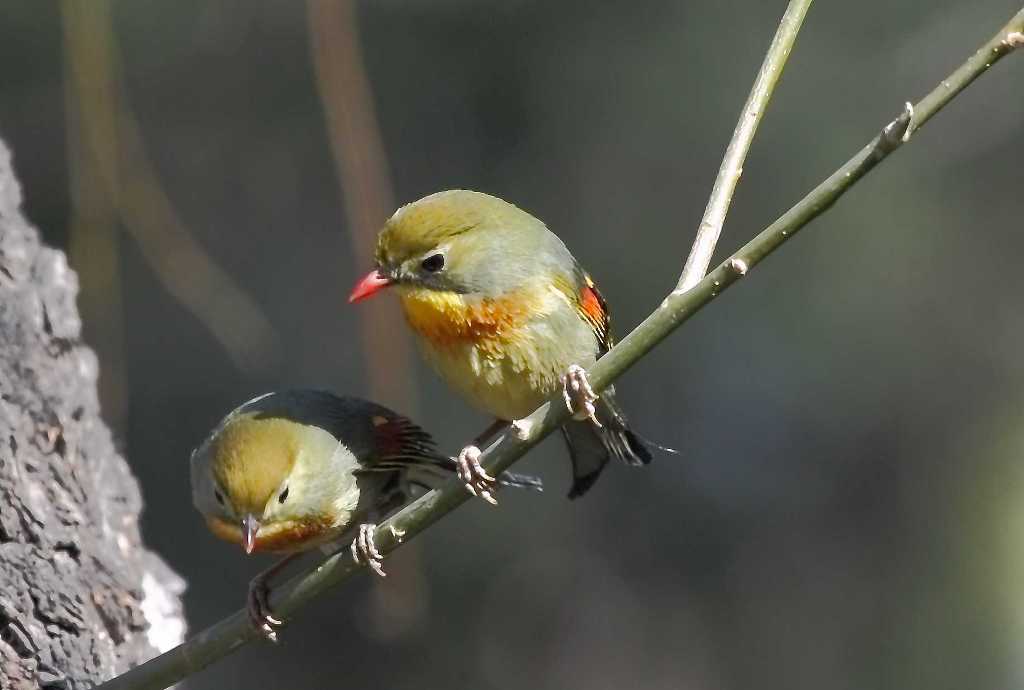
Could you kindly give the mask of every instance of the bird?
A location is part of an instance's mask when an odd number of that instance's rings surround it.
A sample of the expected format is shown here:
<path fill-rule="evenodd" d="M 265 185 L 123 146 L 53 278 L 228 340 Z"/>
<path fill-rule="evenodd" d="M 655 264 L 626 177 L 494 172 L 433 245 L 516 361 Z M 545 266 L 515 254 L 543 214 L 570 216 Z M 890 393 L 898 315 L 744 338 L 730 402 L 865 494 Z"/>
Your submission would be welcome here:
<path fill-rule="evenodd" d="M 455 189 L 435 193 L 400 207 L 378 233 L 374 268 L 354 286 L 348 301 L 356 303 L 389 288 L 397 292 L 405 318 L 426 357 L 443 379 L 472 405 L 494 417 L 496 421 L 459 454 L 460 467 L 477 481 L 466 483 L 468 490 L 487 486 L 490 478 L 479 463 L 481 443 L 511 424 L 521 433 L 525 430 L 523 418 L 560 390 L 573 418 L 561 427 L 574 471 L 569 498 L 581 497 L 592 487 L 612 456 L 632 466 L 648 465 L 653 457 L 647 443 L 632 431 L 610 385 L 599 398 L 591 388 L 585 372 L 613 346 L 609 306 L 592 278 L 580 265 L 562 241 L 540 219 L 501 199 L 478 191 Z"/>
<path fill-rule="evenodd" d="M 253 625 L 269 639 L 277 642 L 277 628 L 282 624 L 269 607 L 269 580 L 299 554 L 318 547 L 332 553 L 348 535 L 354 535 L 350 548 L 353 558 L 383 577 L 382 558 L 372 539 L 377 522 L 409 501 L 416 487 L 433 488 L 459 471 L 455 460 L 438 452 L 431 436 L 409 419 L 385 407 L 360 398 L 339 396 L 323 390 L 297 389 L 269 392 L 247 401 L 226 415 L 191 455 L 190 464 L 193 501 L 213 535 L 240 544 L 246 553 L 261 552 L 283 553 L 287 556 L 250 582 L 246 607 Z M 506 472 L 499 476 L 497 484 L 541 490 L 540 479 Z"/>

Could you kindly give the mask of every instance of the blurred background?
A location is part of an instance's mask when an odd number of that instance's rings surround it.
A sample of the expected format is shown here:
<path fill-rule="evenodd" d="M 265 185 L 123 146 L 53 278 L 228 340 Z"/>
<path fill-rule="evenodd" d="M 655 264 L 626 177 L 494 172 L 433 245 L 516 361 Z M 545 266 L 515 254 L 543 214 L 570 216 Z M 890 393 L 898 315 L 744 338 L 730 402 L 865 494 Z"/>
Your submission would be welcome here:
<path fill-rule="evenodd" d="M 1024 248 L 1024 63 L 1018 55 L 989 73 L 814 225 L 686 325 L 620 381 L 620 395 L 641 433 L 682 451 L 639 471 L 613 465 L 584 500 L 568 502 L 569 470 L 561 440 L 553 437 L 516 467 L 546 479 L 544 495 L 506 493 L 498 510 L 472 503 L 389 559 L 387 580 L 355 579 L 288 626 L 280 647 L 253 645 L 188 681 L 188 688 L 285 687 L 677 688 L 1010 688 L 1024 682 L 1024 465 L 1024 274 L 1018 267 Z M 396 206 L 444 188 L 467 187 L 502 196 L 548 222 L 593 274 L 613 306 L 620 336 L 646 315 L 675 283 L 733 125 L 786 2 L 707 0 L 604 3 L 379 0 L 375 2 L 238 0 L 4 2 L 0 27 L 0 135 L 13 150 L 30 218 L 79 271 L 86 338 L 100 353 L 104 411 L 144 488 L 146 539 L 190 582 L 185 604 L 194 631 L 240 608 L 248 579 L 267 564 L 211 537 L 189 503 L 188 452 L 229 409 L 262 391 L 308 385 L 374 398 L 413 416 L 453 451 L 488 422 L 445 389 L 412 350 L 392 297 L 353 307 L 344 298 L 370 264 L 374 234 Z M 866 143 L 908 101 L 921 97 L 1021 7 L 1012 0 L 867 1 L 814 5 L 750 156 L 716 257 L 725 257 Z"/>

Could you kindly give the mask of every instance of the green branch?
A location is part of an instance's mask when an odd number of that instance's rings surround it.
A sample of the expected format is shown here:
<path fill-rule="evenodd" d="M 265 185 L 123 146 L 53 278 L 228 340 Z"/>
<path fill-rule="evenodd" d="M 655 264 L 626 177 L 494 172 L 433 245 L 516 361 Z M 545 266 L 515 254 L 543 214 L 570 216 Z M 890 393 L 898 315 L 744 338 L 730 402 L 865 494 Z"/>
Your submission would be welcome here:
<path fill-rule="evenodd" d="M 737 185 L 742 174 L 744 161 L 758 127 L 780 77 L 812 0 L 791 0 L 760 68 L 724 156 L 702 219 L 698 227 L 693 245 L 677 284 L 677 291 L 685 291 L 697 284 L 707 272 Z"/>
<path fill-rule="evenodd" d="M 916 105 L 908 107 L 873 140 L 818 187 L 688 291 L 674 290 L 646 320 L 595 364 L 589 379 L 598 391 L 609 385 L 668 335 L 816 217 L 833 205 L 849 188 L 907 140 L 955 96 L 1001 58 L 1024 42 L 1024 7 L 1001 31 Z M 197 672 L 259 636 L 241 610 L 171 650 L 99 686 L 103 690 L 160 690 Z M 386 555 L 471 498 L 461 485 L 454 480 L 440 490 L 431 491 L 381 524 L 376 531 L 376 545 Z M 311 570 L 299 575 L 274 590 L 271 603 L 275 611 L 287 619 L 294 615 L 300 608 L 363 568 L 353 563 L 347 548 Z M 491 473 L 505 470 L 533 446 L 567 420 L 568 413 L 559 396 L 542 406 L 526 419 L 531 425 L 522 438 L 507 432 L 484 451 L 482 462 Z"/>

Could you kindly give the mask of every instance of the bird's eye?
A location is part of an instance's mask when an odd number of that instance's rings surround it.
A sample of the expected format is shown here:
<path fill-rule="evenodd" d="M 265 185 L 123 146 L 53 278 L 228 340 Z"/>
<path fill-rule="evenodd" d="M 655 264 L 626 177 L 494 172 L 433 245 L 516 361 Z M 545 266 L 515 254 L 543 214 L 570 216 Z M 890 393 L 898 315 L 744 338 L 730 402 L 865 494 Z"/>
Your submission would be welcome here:
<path fill-rule="evenodd" d="M 438 253 L 427 257 L 421 262 L 421 266 L 425 271 L 433 273 L 440 271 L 444 267 L 445 259 L 443 254 Z"/>
<path fill-rule="evenodd" d="M 216 500 L 222 507 L 224 504 L 224 496 L 218 489 L 214 489 L 214 495 Z"/>
<path fill-rule="evenodd" d="M 278 498 L 279 503 L 283 504 L 287 500 L 289 493 L 289 487 L 286 487 L 280 494 Z"/>

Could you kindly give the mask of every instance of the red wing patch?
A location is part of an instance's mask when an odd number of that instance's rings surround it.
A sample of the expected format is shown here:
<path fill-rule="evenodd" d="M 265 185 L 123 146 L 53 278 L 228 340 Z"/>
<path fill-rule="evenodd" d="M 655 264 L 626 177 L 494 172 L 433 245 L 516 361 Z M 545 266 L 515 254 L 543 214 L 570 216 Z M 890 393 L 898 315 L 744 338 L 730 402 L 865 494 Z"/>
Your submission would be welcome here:
<path fill-rule="evenodd" d="M 376 451 L 375 463 L 403 462 L 413 464 L 420 462 L 435 462 L 436 453 L 432 439 L 429 434 L 409 420 L 397 415 L 389 419 L 377 414 L 372 419 Z"/>
<path fill-rule="evenodd" d="M 402 425 L 395 423 L 398 420 L 389 420 L 380 416 L 375 416 L 372 420 L 374 427 L 374 434 L 376 445 L 376 450 L 379 456 L 385 457 L 400 454 L 402 446 Z"/>
<path fill-rule="evenodd" d="M 600 298 L 593 288 L 586 286 L 581 292 L 581 308 L 588 315 L 588 320 L 599 323 L 603 321 L 605 316 L 604 307 Z"/>
<path fill-rule="evenodd" d="M 585 286 L 581 289 L 579 297 L 579 309 L 584 318 L 591 324 L 601 344 L 601 355 L 611 347 L 610 324 L 610 315 L 607 304 L 589 275 L 584 274 Z"/>

